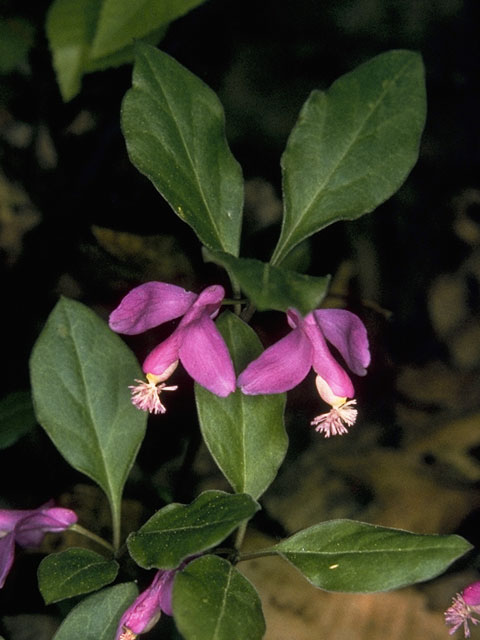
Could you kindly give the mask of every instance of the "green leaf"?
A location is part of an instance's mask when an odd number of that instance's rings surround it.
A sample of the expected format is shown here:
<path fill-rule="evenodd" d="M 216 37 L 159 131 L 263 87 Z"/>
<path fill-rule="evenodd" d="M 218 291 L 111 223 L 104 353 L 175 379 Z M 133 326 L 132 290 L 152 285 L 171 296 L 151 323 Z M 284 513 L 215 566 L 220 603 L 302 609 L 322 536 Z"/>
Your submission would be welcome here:
<path fill-rule="evenodd" d="M 224 267 L 232 278 L 237 281 L 242 290 L 260 311 L 272 309 L 281 311 L 285 311 L 290 307 L 297 308 L 304 316 L 313 309 L 319 307 L 327 292 L 330 277 L 315 277 L 299 273 L 280 267 L 273 266 L 255 259 L 243 258 L 237 258 L 227 253 L 219 252 L 210 252 L 206 249 L 205 254 L 208 259 Z"/>
<path fill-rule="evenodd" d="M 426 105 L 423 64 L 420 55 L 410 51 L 394 50 L 378 56 L 338 79 L 326 92 L 314 91 L 303 107 L 297 123 L 292 131 L 282 158 L 284 201 L 284 215 L 281 235 L 272 260 L 275 264 L 280 262 L 292 248 L 305 238 L 338 220 L 351 220 L 371 211 L 395 193 L 407 177 L 417 159 L 420 140 L 425 121 Z"/>
<path fill-rule="evenodd" d="M 93 39 L 100 9 L 100 0 L 54 0 L 49 9 L 47 16 L 46 29 L 53 60 L 53 65 L 57 76 L 57 80 L 63 100 L 68 101 L 80 91 L 81 81 L 85 66 L 89 58 L 90 46 Z"/>
<path fill-rule="evenodd" d="M 103 0 L 91 54 L 93 58 L 99 58 L 115 52 L 132 43 L 133 40 L 145 37 L 154 29 L 166 25 L 186 13 L 193 8 L 203 3 L 206 0 L 133 0 Z"/>
<path fill-rule="evenodd" d="M 140 37 L 153 44 L 157 44 L 163 37 L 170 21 L 187 12 L 192 7 L 200 4 L 205 0 L 174 0 L 158 2 L 158 0 L 91 0 L 54 0 L 49 9 L 47 16 L 46 29 L 60 91 L 64 102 L 72 99 L 80 90 L 82 77 L 85 73 L 117 66 L 134 60 L 134 40 Z"/>
<path fill-rule="evenodd" d="M 220 543 L 243 521 L 252 517 L 260 507 L 250 496 L 240 494 L 234 495 L 212 490 L 202 493 L 189 505 L 173 503 L 165 507 L 152 516 L 140 530 L 131 534 L 127 541 L 129 552 L 133 559 L 141 566 L 148 569 L 153 567 L 167 569 L 175 568 L 188 556 L 201 552 Z"/>
<path fill-rule="evenodd" d="M 42 560 L 38 569 L 38 577 L 39 589 L 47 605 L 48 604 L 78 595 L 97 590 L 113 581 L 117 576 L 119 565 L 115 560 L 109 560 L 97 553 L 87 549 L 79 548 L 70 548 L 62 552 L 51 554 Z"/>
<path fill-rule="evenodd" d="M 87 73 L 102 70 L 112 67 L 117 67 L 127 63 L 133 62 L 135 46 L 134 44 L 129 44 L 110 54 L 96 58 L 89 57 L 85 62 L 84 67 L 84 73 Z M 154 45 L 158 44 L 162 40 L 166 33 L 168 27 L 164 26 L 157 29 L 151 32 L 142 39 L 143 42 Z"/>
<path fill-rule="evenodd" d="M 243 204 L 243 181 L 240 167 L 230 152 L 225 138 L 223 109 L 215 93 L 199 79 L 166 54 L 140 42 L 137 46 L 132 88 L 127 92 L 122 105 L 122 126 L 130 159 L 137 169 L 149 178 L 180 218 L 192 227 L 202 243 L 211 249 L 225 251 L 238 256 Z"/>
<path fill-rule="evenodd" d="M 103 590 L 90 596 L 83 600 L 70 611 L 55 634 L 52 640 L 112 640 L 115 636 L 121 616 L 138 595 L 138 590 L 134 583 L 124 583 Z"/>
<path fill-rule="evenodd" d="M 69 299 L 61 299 L 50 315 L 45 326 L 34 347 L 31 359 L 31 374 L 34 403 L 38 420 L 61 453 L 72 466 L 97 482 L 107 495 L 111 505 L 114 522 L 114 530 L 118 532 L 122 490 L 145 433 L 147 414 L 132 407 L 128 386 L 142 375 L 134 355 L 117 335 L 92 311 L 80 303 Z"/>
<path fill-rule="evenodd" d="M 236 492 L 247 493 L 256 498 L 263 494 L 275 477 L 287 451 L 288 441 L 284 426 L 284 411 L 286 394 L 247 396 L 239 390 L 225 398 L 218 397 L 195 383 L 195 393 L 198 413 L 202 434 L 209 451 L 220 469 Z M 262 346 L 254 331 L 236 316 L 229 312 L 224 312 L 216 323 L 230 351 L 237 375 L 254 359 L 262 353 Z"/>
<path fill-rule="evenodd" d="M 425 535 L 348 520 L 333 520 L 305 529 L 276 545 L 271 550 L 278 552 L 302 572 L 313 585 L 327 590 L 349 592 L 367 592 L 384 591 L 431 579 L 441 573 L 455 560 L 473 547 L 458 535 Z"/>
<path fill-rule="evenodd" d="M 30 392 L 21 391 L 11 393 L 0 400 L 0 449 L 6 448 L 12 445 L 24 435 L 33 429 L 37 423 L 33 408 L 31 396 Z"/>
<path fill-rule="evenodd" d="M 265 634 L 265 623 L 259 597 L 253 586 L 238 570 L 225 560 L 213 555 L 195 559 L 176 575 L 173 591 L 173 608 L 174 618 L 180 632 L 186 640 L 230 640 L 237 639 L 260 640 Z"/>

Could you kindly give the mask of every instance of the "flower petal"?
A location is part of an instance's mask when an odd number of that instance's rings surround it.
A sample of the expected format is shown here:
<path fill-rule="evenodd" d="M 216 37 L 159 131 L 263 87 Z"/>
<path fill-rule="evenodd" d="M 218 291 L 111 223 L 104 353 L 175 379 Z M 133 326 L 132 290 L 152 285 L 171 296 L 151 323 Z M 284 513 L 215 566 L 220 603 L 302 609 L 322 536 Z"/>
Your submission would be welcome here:
<path fill-rule="evenodd" d="M 194 307 L 204 307 L 207 311 L 209 315 L 217 310 L 222 302 L 225 295 L 224 288 L 220 285 L 212 285 L 205 288 L 199 295 L 197 299 L 194 303 Z"/>
<path fill-rule="evenodd" d="M 299 327 L 292 331 L 283 338 L 268 348 L 242 372 L 238 378 L 237 383 L 245 395 L 269 394 L 280 393 L 291 389 L 301 382 L 307 375 L 312 365 L 313 350 L 309 340 Z"/>
<path fill-rule="evenodd" d="M 224 288 L 220 285 L 211 285 L 203 290 L 190 308 L 185 314 L 181 321 L 179 326 L 184 326 L 198 319 L 203 314 L 209 315 L 213 320 L 218 314 L 218 312 L 225 294 Z"/>
<path fill-rule="evenodd" d="M 169 570 L 163 571 L 163 574 L 160 580 L 163 587 L 159 590 L 158 601 L 159 606 L 163 613 L 167 615 L 173 616 L 172 601 L 173 583 L 178 569 L 173 570 Z"/>
<path fill-rule="evenodd" d="M 179 357 L 188 374 L 199 384 L 218 396 L 225 397 L 235 391 L 235 375 L 231 358 L 224 340 L 209 315 L 204 310 L 199 315 L 197 319 L 181 327 L 182 339 L 179 350 Z"/>
<path fill-rule="evenodd" d="M 346 397 L 340 397 L 334 394 L 326 381 L 317 374 L 315 382 L 317 390 L 320 396 L 324 402 L 334 407 L 338 407 L 342 405 L 346 402 Z"/>
<path fill-rule="evenodd" d="M 323 334 L 328 341 L 336 347 L 353 373 L 362 376 L 366 374 L 366 368 L 370 362 L 370 356 L 368 338 L 366 329 L 362 321 L 354 314 L 348 311 L 340 309 L 323 309 L 312 311 L 313 315 Z"/>
<path fill-rule="evenodd" d="M 480 581 L 476 581 L 465 588 L 462 593 L 463 598 L 466 604 L 470 606 L 478 607 L 480 604 Z"/>
<path fill-rule="evenodd" d="M 130 630 L 135 635 L 144 633 L 150 630 L 158 620 L 161 614 L 161 609 L 159 603 L 159 595 L 163 587 L 162 578 L 165 571 L 158 571 L 149 587 L 141 593 L 124 613 L 121 618 L 117 629 L 116 640 L 118 640 L 126 630 Z"/>
<path fill-rule="evenodd" d="M 109 320 L 109 327 L 116 332 L 131 335 L 140 333 L 168 321 L 184 315 L 198 297 L 196 294 L 174 285 L 160 282 L 148 282 L 133 289 L 124 297 L 120 304 L 111 314 Z"/>
<path fill-rule="evenodd" d="M 17 524 L 15 531 L 15 539 L 18 544 L 25 547 L 36 547 L 40 545 L 46 532 L 60 532 L 69 528 L 72 524 L 76 523 L 78 518 L 74 511 L 64 508 L 54 507 L 45 509 L 41 508 L 29 514 Z"/>
<path fill-rule="evenodd" d="M 354 397 L 354 387 L 349 377 L 346 372 L 335 359 L 330 352 L 327 345 L 320 328 L 316 322 L 311 312 L 305 317 L 302 328 L 308 337 L 313 347 L 313 368 L 318 375 L 325 380 L 335 396 L 350 398 Z"/>
<path fill-rule="evenodd" d="M 9 533 L 0 538 L 0 588 L 2 588 L 13 563 L 14 557 L 14 553 L 15 541 L 13 533 Z"/>
<path fill-rule="evenodd" d="M 20 510 L 0 509 L 0 537 L 3 532 L 9 532 L 14 530 L 18 522 L 20 521 L 32 513 L 35 513 L 36 510 Z"/>
<path fill-rule="evenodd" d="M 180 325 L 169 337 L 154 348 L 146 358 L 142 366 L 144 372 L 154 374 L 160 376 L 179 359 L 179 349 L 183 336 L 183 332 Z"/>

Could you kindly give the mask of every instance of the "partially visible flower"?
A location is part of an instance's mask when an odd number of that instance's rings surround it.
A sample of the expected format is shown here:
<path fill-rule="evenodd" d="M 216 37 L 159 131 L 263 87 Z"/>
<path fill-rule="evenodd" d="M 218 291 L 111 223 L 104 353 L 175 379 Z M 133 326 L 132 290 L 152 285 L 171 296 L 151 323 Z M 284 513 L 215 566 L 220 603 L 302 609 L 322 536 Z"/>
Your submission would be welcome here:
<path fill-rule="evenodd" d="M 366 329 L 361 320 L 354 314 L 348 311 L 339 309 L 322 309 L 312 311 L 303 318 L 295 309 L 288 309 L 287 314 L 288 323 L 293 330 L 283 338 L 267 349 L 240 374 L 237 384 L 245 394 L 250 395 L 279 393 L 290 390 L 304 379 L 312 367 L 317 374 L 316 387 L 321 398 L 333 407 L 330 411 L 315 418 L 311 423 L 326 436 L 347 433 L 347 428 L 355 423 L 357 412 L 353 407 L 356 403 L 355 399 L 347 400 L 354 397 L 354 388 L 351 379 L 343 368 L 332 355 L 327 344 L 327 340 L 338 350 L 352 372 L 361 376 L 366 375 L 366 367 L 371 363 Z"/>
<path fill-rule="evenodd" d="M 466 587 L 461 593 L 457 593 L 452 600 L 452 604 L 445 613 L 445 623 L 451 627 L 449 634 L 451 635 L 463 625 L 464 637 L 469 639 L 470 635 L 469 622 L 476 625 L 480 620 L 474 617 L 473 614 L 480 615 L 480 580 Z"/>
<path fill-rule="evenodd" d="M 129 608 L 125 611 L 120 620 L 115 640 L 135 640 L 139 634 L 147 633 L 158 621 L 162 612 L 169 616 L 173 616 L 172 605 L 172 598 L 173 584 L 176 573 L 184 567 L 197 556 L 191 556 L 182 562 L 180 566 L 172 570 L 159 570 L 148 588 L 139 595 Z"/>
<path fill-rule="evenodd" d="M 150 586 L 138 596 L 129 608 L 125 611 L 120 620 L 115 640 L 133 640 L 140 634 L 148 632 L 158 621 L 161 615 L 162 611 L 168 615 L 172 615 L 171 602 L 171 594 L 176 570 L 160 570 L 156 574 Z"/>
<path fill-rule="evenodd" d="M 77 515 L 69 509 L 52 506 L 54 503 L 52 499 L 35 510 L 0 510 L 0 588 L 2 587 L 13 563 L 15 543 L 25 547 L 39 547 L 46 532 L 60 532 L 66 530 L 77 521 Z"/>
<path fill-rule="evenodd" d="M 218 396 L 225 397 L 235 391 L 235 375 L 231 358 L 225 343 L 213 321 L 217 315 L 225 293 L 223 287 L 219 285 L 209 286 L 198 295 L 171 284 L 159 282 L 149 282 L 135 288 L 127 294 L 120 304 L 110 315 L 109 326 L 116 332 L 130 335 L 137 334 L 176 318 L 183 316 L 177 327 L 169 337 L 154 348 L 143 363 L 143 370 L 146 374 L 147 382 L 136 380 L 138 384 L 132 386 L 132 403 L 140 409 L 154 413 L 165 413 L 166 409 L 160 399 L 161 391 L 174 391 L 178 386 L 166 386 L 165 382 L 173 372 L 180 360 L 186 370 L 196 382 Z"/>

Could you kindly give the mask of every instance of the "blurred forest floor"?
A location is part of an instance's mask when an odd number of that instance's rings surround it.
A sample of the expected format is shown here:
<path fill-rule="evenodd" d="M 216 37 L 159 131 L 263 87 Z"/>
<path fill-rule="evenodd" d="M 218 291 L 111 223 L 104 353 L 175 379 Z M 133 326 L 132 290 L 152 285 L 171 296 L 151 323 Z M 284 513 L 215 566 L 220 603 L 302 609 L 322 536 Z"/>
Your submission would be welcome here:
<path fill-rule="evenodd" d="M 359 314 L 368 326 L 373 357 L 369 375 L 358 383 L 359 421 L 348 436 L 324 441 L 307 425 L 318 410 L 312 377 L 288 395 L 287 428 L 292 445 L 278 478 L 262 499 L 266 514 L 257 519 L 246 542 L 250 547 L 328 518 L 350 518 L 427 533 L 460 533 L 479 549 L 480 481 L 480 83 L 480 4 L 475 0 L 358 0 L 240 3 L 211 0 L 172 25 L 160 46 L 211 86 L 225 105 L 228 141 L 246 176 L 246 197 L 243 254 L 267 260 L 278 236 L 281 213 L 280 156 L 300 108 L 312 88 L 326 89 L 336 78 L 376 54 L 398 47 L 421 51 L 427 73 L 428 116 L 418 164 L 400 191 L 373 213 L 353 223 L 332 225 L 304 246 L 303 266 L 312 275 L 334 274 L 328 305 L 342 305 Z M 34 342 L 60 294 L 81 300 L 105 318 L 131 286 L 152 279 L 172 282 L 193 290 L 226 279 L 216 266 L 204 263 L 193 233 L 177 219 L 152 186 L 129 163 L 119 125 L 120 102 L 131 83 L 131 66 L 85 76 L 81 95 L 63 105 L 55 80 L 43 27 L 48 1 L 26 4 L 0 0 L 0 17 L 25 19 L 33 30 L 33 48 L 20 69 L 0 75 L 0 239 L 2 291 L 2 396 L 29 390 L 28 358 Z M 274 558 L 239 565 L 261 592 L 268 628 L 266 640 L 434 640 L 449 636 L 442 617 L 456 591 L 478 577 L 478 562 L 473 555 L 433 582 L 390 593 L 370 595 L 331 594 L 313 589 L 294 569 Z M 154 417 L 127 490 L 125 528 L 131 531 L 166 500 L 191 500 L 201 489 L 227 487 L 204 449 L 185 471 L 185 444 L 199 435 L 189 416 L 194 409 L 191 384 L 184 375 L 179 393 L 172 396 L 167 417 Z M 105 504 L 85 478 L 68 467 L 39 428 L 31 425 L 20 440 L 0 451 L 1 504 L 33 508 L 53 495 L 81 512 L 84 524 L 102 533 L 109 528 Z M 57 623 L 57 608 L 45 608 L 34 584 L 39 554 L 20 554 L 0 598 L 0 623 L 7 640 L 49 640 Z M 252 321 L 266 345 L 287 331 L 281 314 L 257 314 Z M 159 337 L 155 332 L 128 341 L 141 360 Z M 144 638 L 176 638 L 167 620 Z"/>

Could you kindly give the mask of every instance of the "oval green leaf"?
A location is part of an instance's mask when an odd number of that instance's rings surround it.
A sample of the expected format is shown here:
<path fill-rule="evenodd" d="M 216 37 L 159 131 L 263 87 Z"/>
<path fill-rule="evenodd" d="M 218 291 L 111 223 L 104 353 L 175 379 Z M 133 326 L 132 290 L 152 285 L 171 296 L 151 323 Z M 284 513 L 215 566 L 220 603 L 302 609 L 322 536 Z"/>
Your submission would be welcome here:
<path fill-rule="evenodd" d="M 248 493 L 256 499 L 265 491 L 274 479 L 289 447 L 284 425 L 284 411 L 286 394 L 247 396 L 239 390 L 225 398 L 218 397 L 195 383 L 195 392 L 197 408 L 203 438 L 214 460 L 234 490 L 239 493 Z M 216 323 L 230 351 L 237 375 L 254 359 L 262 353 L 262 346 L 254 331 L 235 315 L 229 312 L 224 312 Z"/>
<path fill-rule="evenodd" d="M 315 586 L 326 590 L 348 592 L 369 592 L 384 591 L 405 586 L 430 579 L 440 574 L 454 561 L 473 547 L 458 535 L 433 535 L 419 534 L 348 520 L 333 520 L 305 529 L 278 544 L 271 549 L 278 552 L 296 567 Z"/>
<path fill-rule="evenodd" d="M 114 520 L 114 529 L 118 527 L 122 492 L 128 474 L 132 466 L 145 433 L 147 414 L 132 407 L 128 385 L 143 375 L 133 354 L 118 336 L 91 310 L 77 301 L 62 298 L 51 313 L 33 349 L 30 365 L 33 397 L 37 418 L 59 451 L 72 466 L 97 482 L 109 498 Z"/>
<path fill-rule="evenodd" d="M 238 256 L 243 204 L 243 181 L 240 167 L 230 152 L 225 136 L 223 107 L 214 92 L 195 76 L 168 55 L 148 45 L 139 43 L 136 48 L 132 88 L 127 93 L 122 104 L 122 126 L 130 159 L 140 172 L 147 176 L 181 219 L 191 226 L 203 244 L 211 249 L 225 251 Z"/>
<path fill-rule="evenodd" d="M 225 560 L 213 555 L 195 559 L 176 575 L 173 591 L 173 611 L 176 624 L 185 640 L 230 640 L 237 639 L 260 640 L 265 634 L 265 624 L 260 599 L 254 587 L 238 570 Z"/>
<path fill-rule="evenodd" d="M 232 279 L 238 283 L 245 294 L 252 302 L 258 310 L 271 310 L 285 311 L 290 307 L 297 308 L 304 316 L 313 309 L 318 308 L 326 295 L 330 279 L 330 276 L 320 277 L 314 277 L 249 258 L 239 258 L 223 252 L 210 252 L 206 249 L 205 254 L 206 259 L 222 266 L 226 269 Z"/>
<path fill-rule="evenodd" d="M 125 583 L 107 588 L 84 599 L 70 611 L 55 634 L 52 640 L 110 640 L 114 638 L 122 615 L 138 595 L 138 589 L 134 583 Z"/>
<path fill-rule="evenodd" d="M 282 158 L 284 201 L 284 215 L 281 235 L 272 260 L 277 265 L 294 246 L 307 237 L 338 220 L 351 220 L 371 211 L 396 192 L 404 181 L 417 160 L 420 140 L 425 120 L 426 104 L 423 63 L 420 56 L 412 51 L 395 50 L 377 56 L 337 80 L 326 92 L 314 91 L 303 107 L 297 123 L 292 131 Z"/>
<path fill-rule="evenodd" d="M 245 520 L 251 518 L 260 507 L 249 495 L 239 494 L 234 495 L 214 490 L 202 493 L 189 505 L 173 503 L 165 507 L 152 516 L 145 525 L 128 537 L 127 542 L 130 555 L 141 566 L 148 569 L 155 567 L 165 569 L 175 568 L 188 556 L 204 551 L 220 543 L 238 526 Z"/>
<path fill-rule="evenodd" d="M 51 554 L 42 560 L 38 569 L 38 579 L 39 589 L 47 605 L 48 604 L 78 595 L 89 593 L 109 584 L 116 578 L 119 566 L 116 561 L 107 559 L 103 556 L 90 550 L 81 548 L 70 548 L 62 552 Z"/>

